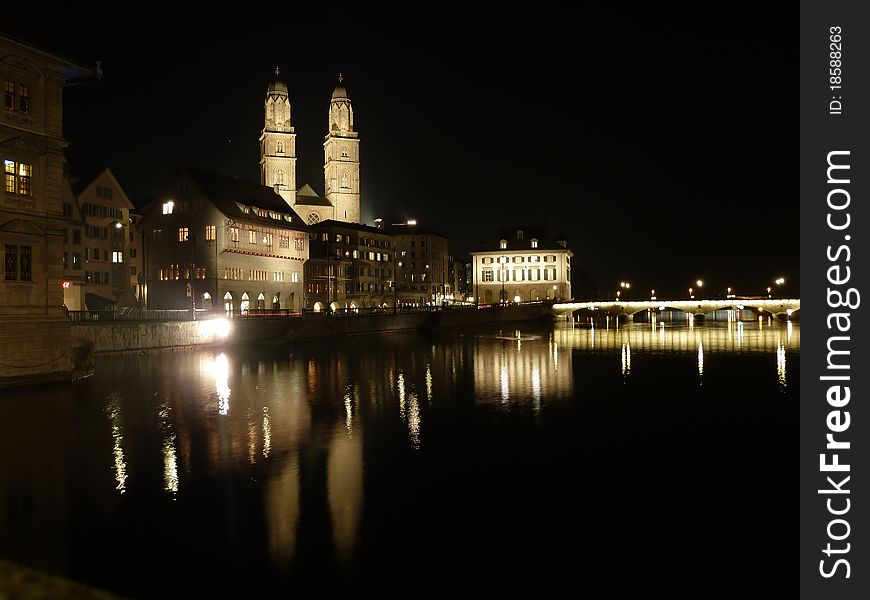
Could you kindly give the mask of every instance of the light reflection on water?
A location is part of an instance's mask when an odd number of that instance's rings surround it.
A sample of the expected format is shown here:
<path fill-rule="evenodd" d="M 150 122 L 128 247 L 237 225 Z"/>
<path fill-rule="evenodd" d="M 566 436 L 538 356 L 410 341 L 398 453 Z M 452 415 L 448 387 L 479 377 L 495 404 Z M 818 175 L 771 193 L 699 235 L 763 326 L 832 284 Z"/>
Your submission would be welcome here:
<path fill-rule="evenodd" d="M 799 324 L 728 323 L 679 326 L 640 323 L 600 328 L 561 324 L 550 329 L 511 329 L 504 332 L 460 334 L 430 344 L 415 346 L 411 338 L 384 338 L 375 353 L 363 344 L 350 350 L 333 347 L 270 349 L 253 356 L 241 351 L 179 353 L 173 356 L 115 357 L 98 361 L 98 375 L 84 386 L 83 398 L 103 403 L 97 429 L 104 431 L 105 442 L 76 467 L 89 472 L 84 502 L 110 491 L 114 497 L 139 497 L 139 519 L 149 519 L 148 491 L 159 490 L 175 499 L 206 496 L 230 522 L 242 518 L 236 511 L 252 509 L 230 501 L 247 485 L 258 499 L 257 513 L 264 523 L 263 543 L 272 565 L 291 565 L 306 545 L 302 523 L 311 507 L 311 495 L 321 499 L 336 561 L 352 564 L 360 545 L 362 526 L 369 502 L 367 472 L 380 463 L 366 452 L 388 443 L 391 457 L 406 451 L 431 458 L 440 446 L 430 444 L 444 436 L 444 424 L 463 417 L 456 410 L 459 395 L 492 420 L 526 411 L 537 418 L 582 401 L 589 380 L 608 377 L 625 389 L 663 361 L 689 369 L 694 386 L 728 374 L 720 357 L 769 356 L 769 379 L 784 391 L 797 376 L 788 357 L 800 352 Z M 8 512 L 0 510 L 0 531 L 7 531 Z M 233 493 L 215 493 L 214 477 Z M 0 456 L 0 477 L 13 467 Z M 22 404 L 18 421 L 27 421 L 28 410 Z M 0 423 L 0 440 L 11 425 Z M 9 502 L 0 487 L 0 507 Z M 27 531 L 26 524 L 8 531 Z M 49 428 L 47 436 L 60 435 Z"/>

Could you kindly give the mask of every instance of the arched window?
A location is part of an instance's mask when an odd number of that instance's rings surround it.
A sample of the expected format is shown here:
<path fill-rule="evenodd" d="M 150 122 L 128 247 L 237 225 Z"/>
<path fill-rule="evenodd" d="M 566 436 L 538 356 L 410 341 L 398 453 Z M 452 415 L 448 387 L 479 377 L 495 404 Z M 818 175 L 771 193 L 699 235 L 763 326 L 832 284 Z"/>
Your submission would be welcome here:
<path fill-rule="evenodd" d="M 244 292 L 242 296 L 240 306 L 240 312 L 243 314 L 248 314 L 250 307 L 250 302 L 248 292 Z"/>
<path fill-rule="evenodd" d="M 506 249 L 507 247 L 507 241 L 503 239 L 504 240 L 500 240 L 499 245 L 500 249 Z"/>
<path fill-rule="evenodd" d="M 342 148 L 341 151 L 341 157 L 344 158 L 348 158 L 348 151 L 346 148 Z"/>
<path fill-rule="evenodd" d="M 233 309 L 233 298 L 231 293 L 227 292 L 224 297 L 225 311 L 227 316 L 231 316 Z"/>
<path fill-rule="evenodd" d="M 257 302 L 257 309 L 261 310 L 265 309 L 265 297 L 263 293 L 262 292 L 258 295 Z"/>
<path fill-rule="evenodd" d="M 283 179 L 284 175 L 282 169 L 281 171 L 280 169 L 276 171 L 275 181 L 276 185 L 282 185 L 283 183 Z"/>
<path fill-rule="evenodd" d="M 535 238 L 534 237 L 531 241 L 531 248 L 538 248 L 538 240 Z"/>
<path fill-rule="evenodd" d="M 348 171 L 344 171 L 342 174 L 341 179 L 341 183 L 340 187 L 343 188 L 349 188 L 349 175 Z"/>
<path fill-rule="evenodd" d="M 524 235 L 524 232 L 521 230 L 517 230 L 516 235 L 517 240 L 522 240 Z"/>
<path fill-rule="evenodd" d="M 277 144 L 277 153 L 283 153 L 284 151 L 284 146 L 282 141 L 278 141 Z"/>

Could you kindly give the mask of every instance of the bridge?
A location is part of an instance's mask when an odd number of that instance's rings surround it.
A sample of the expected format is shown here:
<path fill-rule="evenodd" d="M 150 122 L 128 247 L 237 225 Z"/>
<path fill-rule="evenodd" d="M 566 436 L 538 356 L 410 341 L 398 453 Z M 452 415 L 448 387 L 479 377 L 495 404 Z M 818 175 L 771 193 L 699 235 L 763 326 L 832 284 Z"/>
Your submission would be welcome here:
<path fill-rule="evenodd" d="M 567 316 L 575 311 L 584 309 L 603 312 L 615 316 L 623 316 L 630 317 L 637 313 L 650 310 L 661 311 L 669 309 L 685 311 L 701 318 L 705 315 L 723 309 L 752 309 L 767 313 L 782 319 L 790 319 L 799 317 L 800 299 L 738 298 L 721 299 L 663 300 L 629 301 L 618 301 L 561 302 L 553 304 L 553 313 L 558 316 Z"/>

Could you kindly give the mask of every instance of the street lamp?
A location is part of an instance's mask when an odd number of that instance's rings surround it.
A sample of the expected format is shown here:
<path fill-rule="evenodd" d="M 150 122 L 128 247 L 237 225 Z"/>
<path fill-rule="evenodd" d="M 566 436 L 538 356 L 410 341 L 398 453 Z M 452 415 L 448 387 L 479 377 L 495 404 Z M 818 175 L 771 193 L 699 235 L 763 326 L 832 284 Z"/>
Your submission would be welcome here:
<path fill-rule="evenodd" d="M 689 291 L 690 299 L 694 299 L 693 290 L 692 286 L 691 288 L 690 286 Z"/>
<path fill-rule="evenodd" d="M 656 300 L 656 293 L 655 289 L 652 289 L 651 292 L 651 300 Z"/>
<path fill-rule="evenodd" d="M 506 257 L 504 256 L 499 257 L 499 262 L 501 266 L 500 271 L 501 275 L 502 289 L 500 299 L 500 303 L 504 304 L 506 300 L 505 283 L 505 277 L 506 273 L 505 269 Z"/>

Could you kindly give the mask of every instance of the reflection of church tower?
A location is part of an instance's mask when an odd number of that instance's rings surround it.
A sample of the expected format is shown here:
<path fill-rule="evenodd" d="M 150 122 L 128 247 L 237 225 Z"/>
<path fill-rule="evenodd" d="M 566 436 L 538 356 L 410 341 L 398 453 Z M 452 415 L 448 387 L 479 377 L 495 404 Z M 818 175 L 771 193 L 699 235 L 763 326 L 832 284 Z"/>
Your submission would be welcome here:
<path fill-rule="evenodd" d="M 343 78 L 339 74 L 339 82 L 332 94 L 329 112 L 329 127 L 324 144 L 325 197 L 334 207 L 334 219 L 340 221 L 360 223 L 359 143 L 358 134 L 354 131 L 352 106 L 343 83 Z"/>
<path fill-rule="evenodd" d="M 294 129 L 291 125 L 291 108 L 288 96 L 287 86 L 279 79 L 279 68 L 275 68 L 276 80 L 269 85 L 265 101 L 265 118 L 264 127 L 260 139 L 260 162 L 261 184 L 275 188 L 291 207 L 296 203 L 296 153 Z"/>

